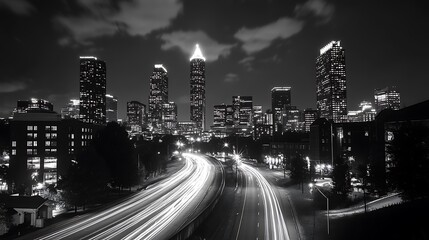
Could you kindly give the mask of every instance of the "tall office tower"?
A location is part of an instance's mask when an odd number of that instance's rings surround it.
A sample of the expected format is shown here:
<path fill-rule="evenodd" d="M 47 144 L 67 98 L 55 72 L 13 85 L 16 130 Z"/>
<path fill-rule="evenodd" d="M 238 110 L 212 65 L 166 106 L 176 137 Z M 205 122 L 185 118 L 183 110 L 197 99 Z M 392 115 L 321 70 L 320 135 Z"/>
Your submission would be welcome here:
<path fill-rule="evenodd" d="M 161 64 L 155 64 L 153 72 L 150 78 L 150 86 L 149 99 L 148 120 L 154 130 L 160 130 L 162 127 L 162 120 L 163 104 L 168 104 L 168 77 L 166 68 Z"/>
<path fill-rule="evenodd" d="M 285 116 L 283 120 L 283 126 L 284 131 L 302 131 L 303 127 L 303 123 L 301 115 L 301 113 L 297 107 L 295 106 L 286 106 L 284 110 Z"/>
<path fill-rule="evenodd" d="M 61 109 L 61 117 L 64 119 L 71 119 L 71 118 L 75 119 L 79 119 L 79 103 L 80 101 L 76 99 L 71 99 L 67 106 Z"/>
<path fill-rule="evenodd" d="M 106 122 L 116 122 L 117 120 L 117 107 L 118 101 L 117 97 L 114 96 L 109 94 L 106 94 Z"/>
<path fill-rule="evenodd" d="M 196 123 L 197 126 L 202 132 L 205 128 L 205 110 L 206 106 L 205 89 L 205 59 L 203 56 L 198 44 L 197 43 L 194 53 L 190 59 L 190 120 Z"/>
<path fill-rule="evenodd" d="M 317 57 L 316 62 L 317 109 L 319 109 L 320 117 L 334 120 L 334 122 L 347 122 L 347 100 L 346 77 L 345 51 L 341 46 L 339 41 L 332 41 L 328 44 L 320 49 L 320 55 Z"/>
<path fill-rule="evenodd" d="M 318 118 L 318 111 L 310 108 L 308 108 L 304 110 L 304 129 L 306 132 L 310 132 L 310 127 L 313 122 Z"/>
<path fill-rule="evenodd" d="M 253 125 L 262 124 L 263 124 L 263 115 L 262 106 L 260 105 L 254 105 L 253 108 Z"/>
<path fill-rule="evenodd" d="M 173 133 L 173 132 L 177 127 L 177 106 L 174 102 L 164 103 L 163 106 L 162 119 L 164 130 L 165 130 L 164 133 Z"/>
<path fill-rule="evenodd" d="M 80 56 L 80 118 L 83 122 L 97 124 L 101 125 L 106 123 L 106 63 L 92 56 Z"/>
<path fill-rule="evenodd" d="M 283 127 L 284 110 L 286 106 L 287 107 L 290 106 L 291 102 L 291 88 L 289 87 L 274 87 L 271 91 L 271 97 L 272 109 L 273 118 L 274 132 L 281 132 Z"/>
<path fill-rule="evenodd" d="M 131 131 L 136 132 L 141 131 L 144 124 L 146 106 L 144 104 L 137 101 L 129 101 L 131 102 L 127 102 L 127 122 L 131 129 Z"/>
<path fill-rule="evenodd" d="M 233 106 L 234 116 L 233 114 L 234 122 L 234 126 L 252 126 L 253 122 L 253 103 L 252 96 L 233 96 L 232 104 Z"/>
<path fill-rule="evenodd" d="M 216 127 L 224 127 L 226 124 L 226 113 L 227 105 L 223 104 L 219 105 L 214 105 L 213 118 L 213 126 Z"/>
<path fill-rule="evenodd" d="M 396 86 L 390 86 L 392 87 L 388 87 L 381 89 L 375 89 L 374 94 L 375 102 L 375 106 L 377 113 L 385 109 L 388 109 L 399 110 L 400 106 L 400 92 L 398 91 L 397 90 Z"/>

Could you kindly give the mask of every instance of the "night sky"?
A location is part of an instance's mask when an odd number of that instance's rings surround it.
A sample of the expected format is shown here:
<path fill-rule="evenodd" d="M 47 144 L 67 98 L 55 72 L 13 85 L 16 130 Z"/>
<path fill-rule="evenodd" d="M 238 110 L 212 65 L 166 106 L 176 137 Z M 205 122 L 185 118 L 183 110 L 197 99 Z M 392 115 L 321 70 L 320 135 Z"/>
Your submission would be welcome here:
<path fill-rule="evenodd" d="M 50 100 L 58 113 L 70 98 L 79 98 L 79 55 L 94 55 L 107 62 L 107 92 L 119 98 L 119 118 L 125 119 L 127 101 L 135 100 L 148 104 L 149 78 L 155 64 L 162 63 L 167 68 L 169 77 L 169 100 L 178 103 L 179 121 L 189 120 L 189 100 L 190 96 L 189 77 L 189 60 L 195 44 L 199 43 L 206 58 L 206 72 L 207 124 L 212 125 L 213 105 L 224 103 L 230 104 L 234 95 L 252 95 L 255 105 L 263 105 L 264 111 L 270 107 L 270 89 L 275 86 L 292 86 L 292 104 L 302 109 L 310 107 L 315 109 L 315 59 L 319 53 L 319 49 L 332 40 L 340 40 L 346 51 L 346 67 L 348 95 L 348 110 L 357 110 L 361 100 L 373 100 L 373 89 L 395 84 L 401 92 L 402 107 L 429 99 L 427 79 L 429 63 L 429 20 L 424 1 L 364 1 L 358 0 L 338 1 L 318 0 L 298 1 L 274 0 L 270 1 L 194 0 L 177 1 L 169 0 L 118 1 L 96 0 L 0 0 L 0 117 L 8 117 L 15 106 L 17 100 L 35 97 Z"/>

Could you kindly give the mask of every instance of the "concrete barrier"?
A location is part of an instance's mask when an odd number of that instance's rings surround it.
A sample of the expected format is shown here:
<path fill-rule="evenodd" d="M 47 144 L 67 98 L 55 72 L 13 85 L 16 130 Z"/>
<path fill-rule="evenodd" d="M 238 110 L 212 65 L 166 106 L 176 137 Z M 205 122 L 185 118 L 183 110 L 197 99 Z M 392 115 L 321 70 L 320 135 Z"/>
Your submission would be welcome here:
<path fill-rule="evenodd" d="M 207 157 L 220 166 L 222 178 L 220 184 L 217 184 L 218 189 L 213 200 L 196 216 L 192 219 L 186 222 L 186 224 L 179 228 L 177 232 L 174 236 L 169 239 L 173 240 L 183 240 L 189 238 L 210 214 L 213 210 L 218 202 L 223 192 L 225 185 L 224 171 L 223 167 L 219 162 L 219 161 L 212 157 L 208 156 Z"/>

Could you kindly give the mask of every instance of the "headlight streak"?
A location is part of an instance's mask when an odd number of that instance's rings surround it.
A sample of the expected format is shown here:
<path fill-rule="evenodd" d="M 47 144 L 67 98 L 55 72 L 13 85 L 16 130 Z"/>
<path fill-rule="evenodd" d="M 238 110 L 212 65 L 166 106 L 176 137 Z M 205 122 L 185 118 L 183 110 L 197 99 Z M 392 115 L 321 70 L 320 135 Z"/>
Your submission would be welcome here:
<path fill-rule="evenodd" d="M 170 223 L 174 225 L 173 221 L 188 208 L 192 207 L 192 202 L 198 194 L 204 192 L 205 186 L 209 185 L 214 177 L 213 166 L 205 158 L 192 154 L 187 154 L 185 165 L 180 171 L 167 179 L 161 181 L 150 188 L 137 194 L 133 197 L 122 202 L 118 205 L 89 218 L 46 236 L 38 239 L 57 239 L 69 237 L 79 232 L 116 216 L 128 210 L 132 211 L 132 208 L 138 208 L 137 212 L 122 217 L 98 229 L 93 233 L 84 238 L 97 239 L 105 239 L 120 238 L 120 234 L 124 235 L 126 231 L 131 231 L 124 239 L 152 239 L 164 231 Z"/>
<path fill-rule="evenodd" d="M 241 167 L 244 173 L 248 174 L 253 175 L 259 184 L 261 190 L 262 196 L 264 203 L 264 207 L 265 217 L 264 215 L 265 223 L 265 234 L 264 239 L 268 239 L 281 240 L 290 239 L 279 202 L 271 186 L 267 181 L 257 170 L 250 166 L 242 163 Z"/>

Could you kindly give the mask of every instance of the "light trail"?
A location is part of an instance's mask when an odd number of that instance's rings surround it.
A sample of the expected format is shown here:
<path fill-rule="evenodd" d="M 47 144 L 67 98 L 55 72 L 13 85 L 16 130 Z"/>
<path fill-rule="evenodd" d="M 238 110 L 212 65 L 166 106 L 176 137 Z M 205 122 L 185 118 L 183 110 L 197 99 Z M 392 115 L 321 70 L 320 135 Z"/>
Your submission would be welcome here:
<path fill-rule="evenodd" d="M 208 189 L 214 178 L 214 167 L 206 158 L 193 154 L 184 154 L 185 158 L 185 165 L 179 172 L 124 201 L 93 216 L 37 239 L 61 239 L 65 238 L 94 239 L 149 239 L 170 238 L 166 234 L 174 234 L 178 225 L 182 224 L 184 220 L 189 214 L 188 212 L 193 210 L 203 198 L 206 193 L 205 189 Z M 87 235 L 82 235 L 84 231 L 88 231 Z"/>
<path fill-rule="evenodd" d="M 245 164 L 241 164 L 241 168 L 245 174 L 253 176 L 259 184 L 262 195 L 265 215 L 264 217 L 265 223 L 265 228 L 264 239 L 283 240 L 288 240 L 290 239 L 289 235 L 279 202 L 271 186 L 265 178 L 254 168 L 250 166 Z"/>

